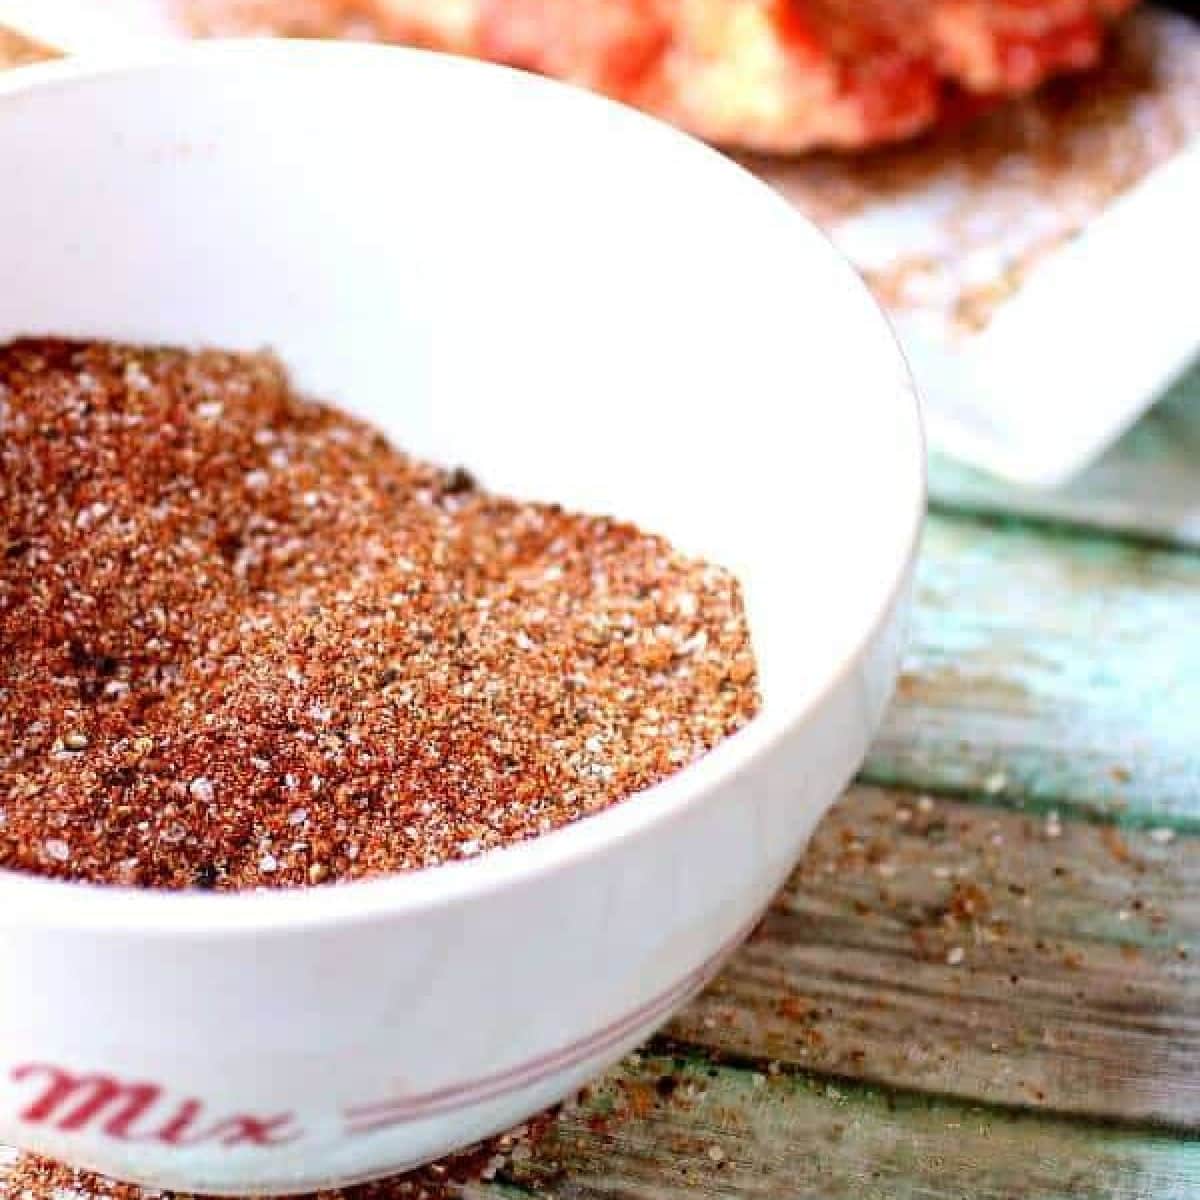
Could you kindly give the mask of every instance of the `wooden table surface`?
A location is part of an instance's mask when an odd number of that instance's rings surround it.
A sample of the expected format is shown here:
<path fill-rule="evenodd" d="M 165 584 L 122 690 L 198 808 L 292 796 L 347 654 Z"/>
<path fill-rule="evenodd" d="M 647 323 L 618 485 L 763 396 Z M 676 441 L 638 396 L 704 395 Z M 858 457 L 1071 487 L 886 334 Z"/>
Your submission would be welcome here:
<path fill-rule="evenodd" d="M 1101 462 L 1069 488 L 1050 496 L 1013 491 L 946 462 L 935 462 L 911 648 L 892 713 L 857 783 L 831 813 L 765 922 L 716 983 L 649 1044 L 566 1108 L 533 1146 L 506 1156 L 496 1179 L 464 1186 L 474 1200 L 549 1194 L 564 1200 L 664 1200 L 685 1196 L 877 1200 L 1032 1197 L 1191 1200 L 1200 1196 L 1200 367 Z M 105 1190 L 75 1178 L 73 1192 Z"/>
<path fill-rule="evenodd" d="M 517 1197 L 542 1187 L 563 1200 L 692 1196 L 878 1200 L 1084 1197 L 1171 1200 L 1200 1197 L 1200 368 L 1102 461 L 1067 490 L 1050 496 L 1014 492 L 946 462 L 935 462 L 913 640 L 896 703 L 858 782 L 831 813 L 761 929 L 711 989 L 555 1124 L 530 1157 L 471 1195 Z"/>

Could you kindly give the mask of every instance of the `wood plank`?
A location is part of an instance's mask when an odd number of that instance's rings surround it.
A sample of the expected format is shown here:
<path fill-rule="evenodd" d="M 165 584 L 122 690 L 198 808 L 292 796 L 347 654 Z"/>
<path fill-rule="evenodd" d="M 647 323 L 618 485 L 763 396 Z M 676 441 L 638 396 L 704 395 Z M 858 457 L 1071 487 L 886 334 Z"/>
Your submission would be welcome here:
<path fill-rule="evenodd" d="M 852 1122 L 863 1122 L 862 1108 L 887 1113 L 893 1129 L 937 1157 L 939 1128 L 928 1113 L 946 1113 L 945 1130 L 968 1113 L 980 1131 L 1033 1129 L 1052 1155 L 1063 1124 L 1027 1126 L 999 1105 L 1046 1108 L 1120 1121 L 1157 1122 L 1181 1131 L 1200 1126 L 1200 858 L 1200 838 L 1134 830 L 859 785 L 821 824 L 808 854 L 759 930 L 710 990 L 673 1022 L 657 1046 L 685 1043 L 690 1071 L 709 1087 L 696 1056 L 716 1056 L 804 1072 L 796 1116 L 778 1110 L 768 1131 L 771 1138 L 817 1138 L 826 1170 L 850 1193 L 883 1132 L 874 1131 L 848 1160 L 834 1154 L 824 1124 L 840 1118 L 810 1111 L 823 1094 L 813 1072 L 839 1075 L 833 1089 L 850 1098 Z M 887 1100 L 846 1080 L 852 1078 L 989 1102 L 984 1113 L 911 1099 Z M 671 1157 L 675 1130 L 640 1128 L 641 1154 Z M 710 1140 L 744 1128 L 740 1100 L 706 1129 Z M 612 1148 L 590 1129 L 586 1172 L 597 1173 Z M 637 1111 L 659 1103 L 658 1092 L 634 1087 L 630 1103 Z M 887 1107 L 925 1114 L 915 1133 Z M 636 1062 L 615 1075 L 617 1092 L 642 1072 Z M 589 1176 L 579 1191 L 555 1194 L 589 1196 L 599 1184 Z M 627 1186 L 618 1150 L 612 1177 Z M 539 1164 L 559 1155 L 554 1138 Z M 910 1178 L 914 1189 L 929 1182 L 918 1172 Z"/>
<path fill-rule="evenodd" d="M 1200 840 L 1165 830 L 1137 831 L 856 786 L 822 823 L 804 861 L 755 935 L 711 988 L 667 1028 L 671 1038 L 741 1058 L 786 1062 L 839 1075 L 983 1101 L 1200 1129 Z"/>
<path fill-rule="evenodd" d="M 937 454 L 930 463 L 931 501 L 937 510 L 997 515 L 1018 514 L 1032 520 L 1042 520 L 1200 548 L 1200 367 L 1194 367 L 1161 402 L 1097 463 L 1061 489 L 1042 491 L 1011 486 Z"/>
<path fill-rule="evenodd" d="M 1200 826 L 1200 555 L 1106 539 L 1069 537 L 1057 532 L 959 517 L 932 516 L 927 528 L 920 565 L 911 645 L 896 701 L 866 765 L 865 777 L 872 782 L 956 792 L 983 792 L 1111 812 L 1126 811 Z"/>
<path fill-rule="evenodd" d="M 358 1188 L 322 1192 L 313 1200 L 514 1200 L 535 1195 L 550 1200 L 672 1200 L 677 1197 L 761 1198 L 765 1200 L 1040 1200 L 1193 1200 L 1200 1191 L 1200 1143 L 1149 1131 L 1113 1128 L 826 1081 L 801 1072 L 762 1073 L 674 1055 L 648 1054 L 631 1057 L 571 1103 L 533 1141 L 509 1140 L 467 1172 L 456 1166 L 437 1167 Z M 5 1200 L 192 1200 L 171 1192 L 147 1192 L 26 1158 L 6 1172 L 0 1159 L 0 1196 Z M 499 1175 L 487 1183 L 479 1175 L 499 1167 Z"/>
<path fill-rule="evenodd" d="M 507 1168 L 512 1183 L 559 1200 L 672 1200 L 676 1197 L 762 1198 L 766 1200 L 1013 1200 L 1193 1200 L 1200 1192 L 1200 1142 L 1012 1112 L 973 1108 L 925 1097 L 902 1096 L 785 1073 L 772 1076 L 655 1056 L 627 1062 L 593 1090 L 581 1108 L 563 1115 L 530 1158 Z M 466 1193 L 475 1200 L 494 1200 L 511 1192 L 476 1184 Z"/>

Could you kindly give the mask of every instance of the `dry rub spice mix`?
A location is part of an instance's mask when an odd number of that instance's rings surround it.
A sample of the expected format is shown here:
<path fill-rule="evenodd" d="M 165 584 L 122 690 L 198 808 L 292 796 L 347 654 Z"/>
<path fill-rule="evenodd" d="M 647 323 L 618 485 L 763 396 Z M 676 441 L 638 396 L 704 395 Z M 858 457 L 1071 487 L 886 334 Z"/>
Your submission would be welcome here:
<path fill-rule="evenodd" d="M 309 885 L 432 866 L 542 834 L 602 809 L 671 774 L 747 723 L 758 706 L 755 668 L 737 582 L 725 570 L 686 557 L 627 523 L 489 495 L 461 470 L 445 470 L 404 456 L 369 427 L 295 393 L 273 357 L 26 339 L 0 348 L 0 867 L 54 877 L 161 888 L 242 889 Z"/>

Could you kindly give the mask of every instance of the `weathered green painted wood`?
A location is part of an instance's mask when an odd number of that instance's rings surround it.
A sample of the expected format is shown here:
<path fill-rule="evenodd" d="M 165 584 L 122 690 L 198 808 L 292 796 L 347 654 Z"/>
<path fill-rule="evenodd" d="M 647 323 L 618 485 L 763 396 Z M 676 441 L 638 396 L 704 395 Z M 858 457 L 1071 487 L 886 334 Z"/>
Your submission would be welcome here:
<path fill-rule="evenodd" d="M 778 1060 L 833 1074 L 984 1101 L 1200 1129 L 1200 838 L 1132 830 L 856 786 L 823 821 L 802 864 L 753 938 L 709 990 L 668 1026 L 671 1038 L 743 1059 Z"/>
<path fill-rule="evenodd" d="M 566 1114 L 529 1160 L 511 1166 L 511 1182 L 565 1200 L 672 1200 L 677 1197 L 761 1198 L 765 1200 L 1131 1200 L 1194 1200 L 1200 1193 L 1200 1142 L 1006 1111 L 979 1109 L 926 1097 L 902 1096 L 790 1074 L 771 1076 L 657 1056 L 628 1062 L 593 1091 L 580 1110 Z M 467 1193 L 476 1200 L 501 1196 L 501 1189 L 477 1186 Z"/>
<path fill-rule="evenodd" d="M 1044 492 L 1010 486 L 951 460 L 934 455 L 930 467 L 930 489 L 933 506 L 941 510 L 1020 516 L 1160 540 L 1200 548 L 1200 368 L 1197 364 L 1148 415 L 1138 423 L 1103 458 L 1063 488 Z"/>
<path fill-rule="evenodd" d="M 961 517 L 932 516 L 924 539 L 910 652 L 898 695 L 863 775 L 870 781 L 928 789 L 984 792 L 1159 819 L 1177 818 L 1200 822 L 1200 555 Z"/>
<path fill-rule="evenodd" d="M 1112 827 L 858 786 L 833 810 L 755 940 L 738 955 L 716 985 L 669 1028 L 668 1035 L 726 1054 L 798 1064 L 821 1071 L 995 1101 L 1195 1126 L 1200 1105 L 1200 953 L 1200 840 L 1153 831 L 1116 833 Z M 700 1136 L 724 1147 L 731 1129 L 739 1146 L 746 1123 L 761 1130 L 764 1156 L 805 1138 L 816 1144 L 820 1173 L 804 1185 L 815 1188 L 826 1178 L 850 1196 L 884 1136 L 911 1140 L 914 1157 L 940 1155 L 929 1113 L 946 1111 L 945 1130 L 961 1125 L 961 1110 L 900 1103 L 905 1112 L 923 1113 L 916 1129 L 880 1130 L 878 1096 L 838 1082 L 834 1086 L 846 1099 L 824 1115 L 810 1110 L 821 1089 L 801 1088 L 801 1111 L 776 1113 L 765 1126 L 734 1097 Z M 613 1195 L 653 1195 L 677 1181 L 670 1164 L 679 1154 L 674 1125 L 653 1123 L 620 1137 L 638 1138 L 646 1177 L 631 1183 L 609 1142 L 589 1132 L 587 1176 L 556 1195 L 600 1196 L 608 1185 L 644 1188 Z M 970 1116 L 980 1140 L 1003 1134 L 980 1171 L 1000 1188 L 1019 1164 L 1012 1117 L 990 1109 Z M 1048 1161 L 1080 1153 L 1073 1125 L 1030 1126 Z M 1172 1196 L 1166 1181 L 1135 1173 L 1123 1195 Z M 826 1139 L 846 1121 L 859 1131 L 848 1158 Z M 923 1193 L 928 1179 L 916 1172 L 896 1195 L 955 1195 L 954 1191 Z M 633 1089 L 634 1107 L 658 1103 L 658 1093 Z M 897 1181 L 887 1170 L 876 1181 L 881 1196 Z M 734 1179 L 730 1195 L 759 1195 Z M 1108 1145 L 1110 1135 L 1097 1130 L 1088 1143 Z M 1029 1195 L 1091 1195 L 1033 1189 Z M 555 1140 L 537 1161 L 559 1154 Z M 948 962 L 956 947 L 964 950 L 961 964 Z M 1065 1151 L 1054 1139 L 1068 1133 Z"/>
<path fill-rule="evenodd" d="M 571 1200 L 672 1200 L 677 1197 L 760 1198 L 764 1200 L 1111 1200 L 1193 1200 L 1200 1191 L 1200 1142 L 1133 1128 L 1122 1129 L 1015 1111 L 989 1109 L 937 1098 L 900 1094 L 788 1070 L 772 1074 L 712 1063 L 702 1057 L 649 1054 L 632 1056 L 566 1108 L 531 1149 L 505 1152 L 499 1177 L 444 1190 L 430 1171 L 359 1188 L 321 1193 L 319 1200 L 410 1200 L 461 1195 L 471 1200 L 511 1200 L 532 1196 Z M 0 1198 L 19 1200 L 185 1200 L 173 1193 L 143 1192 L 69 1170 L 58 1171 L 25 1190 L 19 1172 L 8 1181 L 0 1161 Z"/>

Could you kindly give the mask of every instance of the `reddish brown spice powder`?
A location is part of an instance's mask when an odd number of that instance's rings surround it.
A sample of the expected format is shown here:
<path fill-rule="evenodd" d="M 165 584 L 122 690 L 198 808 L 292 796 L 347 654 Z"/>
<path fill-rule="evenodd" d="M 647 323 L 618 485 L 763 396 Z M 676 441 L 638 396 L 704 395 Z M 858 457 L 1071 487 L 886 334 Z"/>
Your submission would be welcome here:
<path fill-rule="evenodd" d="M 243 889 L 309 885 L 438 865 L 542 834 L 604 808 L 671 774 L 744 725 L 758 707 L 756 676 L 738 585 L 728 572 L 688 557 L 626 523 L 488 495 L 462 470 L 448 471 L 405 457 L 368 426 L 295 394 L 273 357 L 29 339 L 0 349 L 0 868 L 53 877 L 162 888 Z"/>

